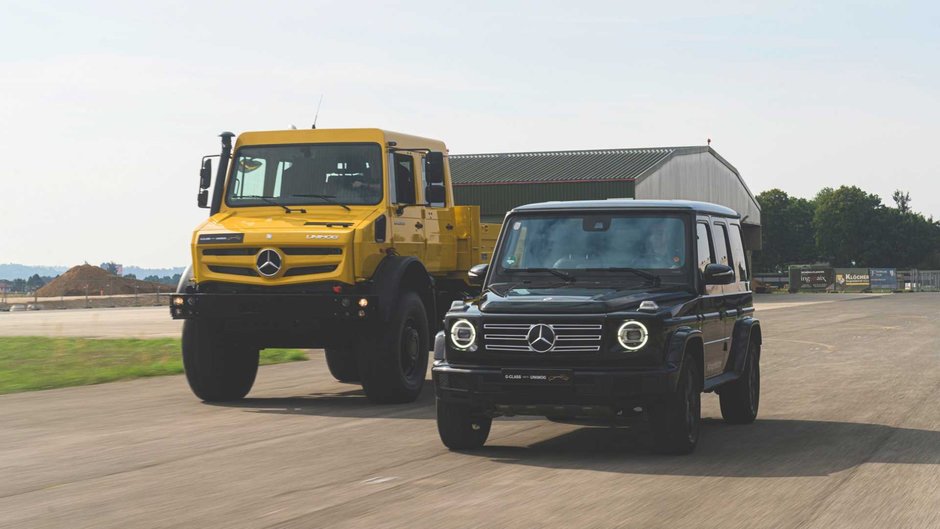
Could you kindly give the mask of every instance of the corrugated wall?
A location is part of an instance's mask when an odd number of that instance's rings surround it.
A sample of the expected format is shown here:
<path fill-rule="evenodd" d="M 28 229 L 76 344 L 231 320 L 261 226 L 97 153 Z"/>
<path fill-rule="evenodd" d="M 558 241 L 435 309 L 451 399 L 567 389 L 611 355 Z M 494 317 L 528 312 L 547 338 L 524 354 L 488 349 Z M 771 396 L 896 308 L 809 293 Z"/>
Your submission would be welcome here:
<path fill-rule="evenodd" d="M 477 185 L 458 185 L 454 187 L 455 202 L 459 205 L 479 205 L 481 209 L 481 216 L 484 222 L 501 222 L 506 212 L 515 207 L 525 204 L 549 201 L 618 198 L 634 198 L 634 181 L 608 181 L 604 182 L 541 183 L 521 184 Z"/>

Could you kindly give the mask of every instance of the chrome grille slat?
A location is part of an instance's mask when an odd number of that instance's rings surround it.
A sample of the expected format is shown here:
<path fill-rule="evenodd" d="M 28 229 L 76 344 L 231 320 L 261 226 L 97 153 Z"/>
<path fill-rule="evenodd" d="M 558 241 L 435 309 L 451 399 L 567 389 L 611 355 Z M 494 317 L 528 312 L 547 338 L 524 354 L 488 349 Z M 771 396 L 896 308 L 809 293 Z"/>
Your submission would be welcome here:
<path fill-rule="evenodd" d="M 599 352 L 601 348 L 603 325 L 599 323 L 556 323 L 544 322 L 555 334 L 555 346 L 544 354 L 560 353 L 588 353 Z M 483 323 L 484 334 L 482 339 L 485 350 L 503 352 L 542 354 L 535 351 L 527 342 L 527 335 L 533 326 L 543 322 L 519 323 Z"/>

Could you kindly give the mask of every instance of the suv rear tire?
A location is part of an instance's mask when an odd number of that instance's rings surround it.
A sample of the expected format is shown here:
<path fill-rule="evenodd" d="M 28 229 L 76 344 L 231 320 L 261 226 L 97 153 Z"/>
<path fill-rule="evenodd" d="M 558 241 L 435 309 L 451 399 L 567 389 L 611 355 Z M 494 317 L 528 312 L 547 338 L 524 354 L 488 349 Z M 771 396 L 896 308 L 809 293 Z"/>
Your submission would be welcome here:
<path fill-rule="evenodd" d="M 221 324 L 217 322 L 190 319 L 184 322 L 182 334 L 182 356 L 186 378 L 193 393 L 203 401 L 218 402 L 238 400 L 248 394 L 255 380 L 259 363 L 259 349 L 241 345 L 225 336 Z"/>
<path fill-rule="evenodd" d="M 421 392 L 427 371 L 430 339 L 427 315 L 423 302 L 417 294 L 409 291 L 402 294 L 391 320 L 384 329 L 377 329 L 359 343 L 357 350 L 357 359 L 362 387 L 370 401 L 383 404 L 415 402 Z"/>
<path fill-rule="evenodd" d="M 676 391 L 662 400 L 653 403 L 647 408 L 652 432 L 654 452 L 664 454 L 687 454 L 693 451 L 699 439 L 701 416 L 701 378 L 697 364 L 693 358 L 687 355 L 682 363 Z"/>
<path fill-rule="evenodd" d="M 492 418 L 472 413 L 470 407 L 465 404 L 447 402 L 437 399 L 437 428 L 443 444 L 452 450 L 462 450 L 482 447 L 488 437 L 492 423 Z"/>
<path fill-rule="evenodd" d="M 760 346 L 753 338 L 749 343 L 744 369 L 739 378 L 733 382 L 724 385 L 718 389 L 722 416 L 725 422 L 731 424 L 750 424 L 756 419 L 759 407 L 760 391 Z"/>
<path fill-rule="evenodd" d="M 330 348 L 325 348 L 324 352 L 327 366 L 332 376 L 340 382 L 347 383 L 356 383 L 360 382 L 360 378 L 358 366 L 354 350 Z"/>

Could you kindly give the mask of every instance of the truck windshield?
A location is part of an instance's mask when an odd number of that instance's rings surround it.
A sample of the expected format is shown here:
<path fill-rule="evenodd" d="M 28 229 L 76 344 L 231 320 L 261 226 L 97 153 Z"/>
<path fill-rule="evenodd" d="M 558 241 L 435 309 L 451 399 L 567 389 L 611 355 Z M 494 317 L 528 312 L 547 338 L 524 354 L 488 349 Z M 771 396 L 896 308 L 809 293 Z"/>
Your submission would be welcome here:
<path fill-rule="evenodd" d="M 232 207 L 274 205 L 374 205 L 380 202 L 383 194 L 382 185 L 381 148 L 376 144 L 307 144 L 309 145 L 249 146 L 239 148 L 234 157 L 232 176 L 226 195 L 226 204 Z"/>
<path fill-rule="evenodd" d="M 686 283 L 688 279 L 686 221 L 680 216 L 636 214 L 591 214 L 580 216 L 556 215 L 540 217 L 536 216 L 518 216 L 509 218 L 504 237 L 495 259 L 494 282 L 515 282 L 541 275 L 557 282 L 557 278 L 544 272 L 562 270 L 581 284 L 589 277 L 603 283 L 621 280 L 657 284 Z"/>

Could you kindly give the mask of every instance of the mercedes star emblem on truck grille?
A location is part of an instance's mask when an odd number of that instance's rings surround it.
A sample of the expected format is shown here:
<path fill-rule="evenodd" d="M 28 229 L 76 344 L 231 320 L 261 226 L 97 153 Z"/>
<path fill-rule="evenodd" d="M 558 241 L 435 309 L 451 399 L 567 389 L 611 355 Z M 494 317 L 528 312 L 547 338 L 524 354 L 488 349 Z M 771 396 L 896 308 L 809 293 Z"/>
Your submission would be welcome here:
<path fill-rule="evenodd" d="M 273 277 L 280 271 L 282 264 L 282 257 L 275 249 L 266 248 L 259 253 L 256 260 L 256 266 L 258 271 L 262 276 L 269 277 Z"/>
<path fill-rule="evenodd" d="M 530 327 L 526 337 L 528 343 L 531 349 L 536 352 L 543 353 L 547 352 L 554 347 L 556 339 L 556 333 L 549 325 L 543 324 L 537 324 Z"/>

